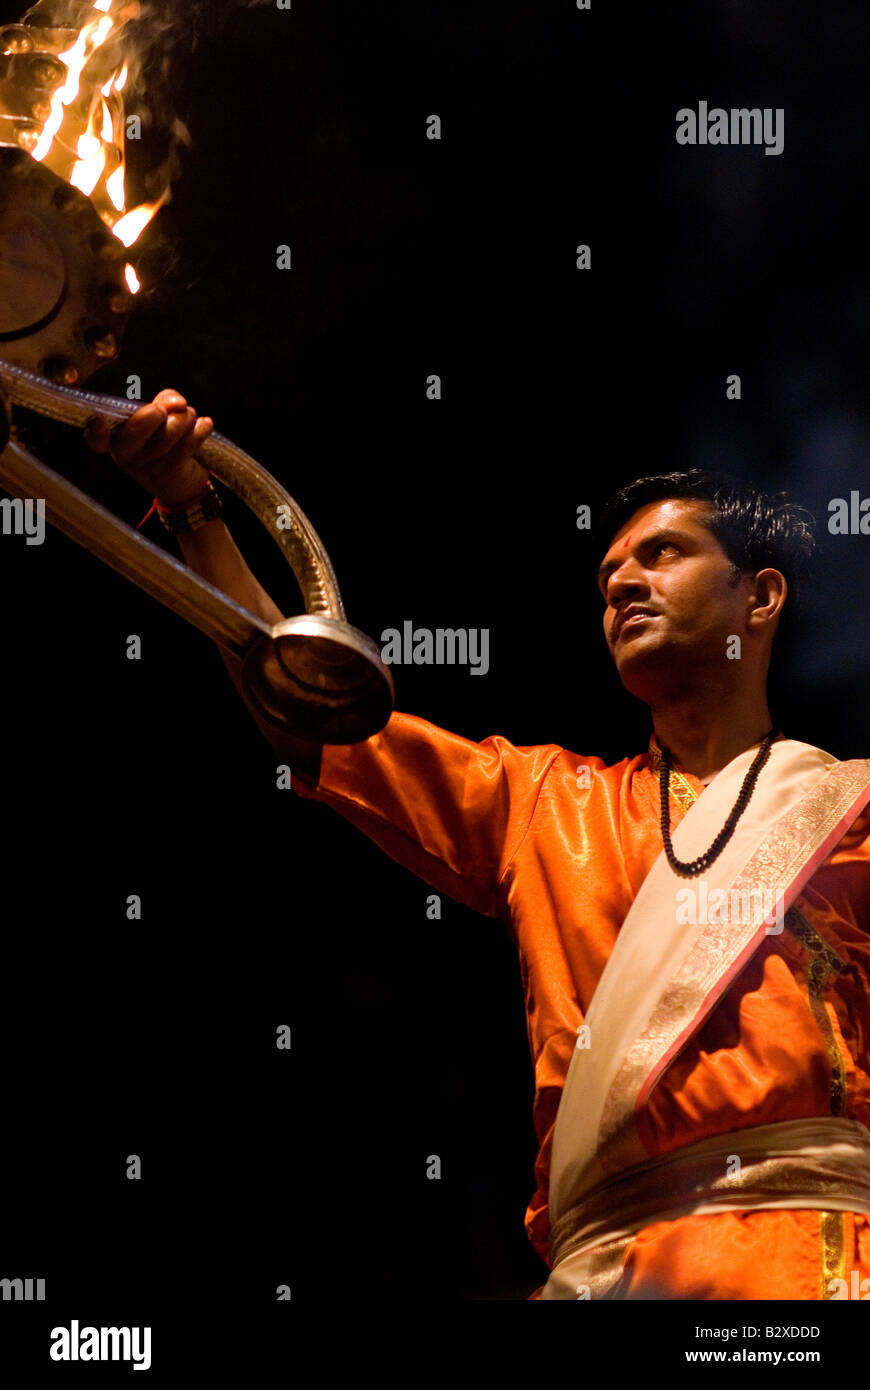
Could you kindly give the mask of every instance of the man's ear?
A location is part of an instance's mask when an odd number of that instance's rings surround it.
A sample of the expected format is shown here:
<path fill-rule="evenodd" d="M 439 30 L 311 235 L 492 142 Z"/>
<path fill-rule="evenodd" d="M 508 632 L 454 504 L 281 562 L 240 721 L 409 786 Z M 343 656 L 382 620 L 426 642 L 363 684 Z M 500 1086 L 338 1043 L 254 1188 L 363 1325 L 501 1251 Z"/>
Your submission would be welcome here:
<path fill-rule="evenodd" d="M 773 568 L 767 568 L 757 573 L 751 581 L 747 603 L 747 625 L 752 630 L 761 630 L 777 619 L 780 614 L 787 597 L 788 589 L 787 581 L 781 572 Z"/>

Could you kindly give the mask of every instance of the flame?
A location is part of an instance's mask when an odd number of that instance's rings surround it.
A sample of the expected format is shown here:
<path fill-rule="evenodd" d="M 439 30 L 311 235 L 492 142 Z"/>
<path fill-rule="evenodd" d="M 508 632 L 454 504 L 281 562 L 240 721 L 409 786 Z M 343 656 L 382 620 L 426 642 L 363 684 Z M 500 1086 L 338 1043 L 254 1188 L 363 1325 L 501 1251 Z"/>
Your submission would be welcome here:
<path fill-rule="evenodd" d="M 140 283 L 134 267 L 128 263 L 125 267 L 125 275 L 128 286 L 132 294 L 138 293 L 140 288 Z"/>
<path fill-rule="evenodd" d="M 69 182 L 87 195 L 91 195 L 103 172 L 106 160 L 105 148 L 97 136 L 85 135 L 78 140 L 78 149 L 79 159 L 75 165 Z"/>
<path fill-rule="evenodd" d="M 34 160 L 45 161 L 54 172 L 91 198 L 103 219 L 126 248 L 134 243 L 165 201 L 167 192 L 157 201 L 128 210 L 126 205 L 123 108 L 121 94 L 127 83 L 130 68 L 125 60 L 89 98 L 89 83 L 83 75 L 92 58 L 110 37 L 117 39 L 137 8 L 128 0 L 93 0 L 92 11 L 69 49 L 57 56 L 66 69 L 64 81 L 52 94 L 49 113 L 32 153 Z"/>
<path fill-rule="evenodd" d="M 165 194 L 155 202 L 140 205 L 119 219 L 112 229 L 115 235 L 127 247 L 131 247 L 159 210 L 165 200 Z"/>
<path fill-rule="evenodd" d="M 124 178 L 124 170 L 123 165 L 119 165 L 115 172 L 106 179 L 106 190 L 114 206 L 119 213 L 123 214 L 125 201 Z"/>

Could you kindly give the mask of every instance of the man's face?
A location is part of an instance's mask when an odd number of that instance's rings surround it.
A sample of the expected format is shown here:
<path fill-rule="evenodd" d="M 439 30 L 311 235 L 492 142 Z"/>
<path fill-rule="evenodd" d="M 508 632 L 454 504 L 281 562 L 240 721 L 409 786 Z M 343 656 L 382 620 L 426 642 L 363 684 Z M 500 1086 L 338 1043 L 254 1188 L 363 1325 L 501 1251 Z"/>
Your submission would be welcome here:
<path fill-rule="evenodd" d="M 694 685 L 713 664 L 726 663 L 727 638 L 733 634 L 743 634 L 747 607 L 748 580 L 732 585 L 730 560 L 704 521 L 712 509 L 709 503 L 680 499 L 652 502 L 639 509 L 615 535 L 599 570 L 599 586 L 605 600 L 604 633 L 624 686 L 651 704 L 657 692 L 684 683 Z"/>

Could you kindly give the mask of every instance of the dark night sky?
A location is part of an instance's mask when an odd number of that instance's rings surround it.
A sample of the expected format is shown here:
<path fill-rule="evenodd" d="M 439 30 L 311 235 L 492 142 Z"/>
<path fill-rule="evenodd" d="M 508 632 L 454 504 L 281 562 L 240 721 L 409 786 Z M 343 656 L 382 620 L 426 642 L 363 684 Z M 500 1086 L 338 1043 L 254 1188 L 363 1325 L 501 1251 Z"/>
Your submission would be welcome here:
<path fill-rule="evenodd" d="M 170 203 L 143 239 L 140 272 L 146 288 L 117 363 L 90 381 L 113 393 L 136 371 L 149 395 L 171 384 L 282 480 L 313 521 L 335 564 L 351 620 L 375 637 L 395 625 L 489 627 L 492 669 L 485 680 L 454 667 L 397 670 L 398 707 L 475 740 L 497 732 L 519 745 L 553 742 L 613 761 L 646 746 L 648 715 L 619 688 L 603 643 L 592 571 L 600 557 L 574 518 L 637 473 L 710 464 L 791 494 L 819 516 L 823 554 L 799 641 L 786 653 L 777 709 L 787 732 L 849 757 L 870 755 L 870 537 L 827 534 L 828 499 L 869 488 L 870 278 L 863 204 L 869 156 L 867 7 L 721 0 L 584 13 L 562 3 L 318 4 L 243 8 L 219 1 L 198 8 L 196 49 L 176 20 L 167 98 L 192 135 Z M 14 808 L 6 858 L 27 866 L 10 996 L 32 1066 L 12 1083 L 22 1105 L 41 1099 L 28 1162 L 44 1177 L 61 1133 L 70 1159 L 56 1181 L 99 1211 L 88 1267 L 46 1229 L 43 1264 L 63 1287 L 103 1290 L 118 1267 L 136 1288 L 168 1259 L 179 1298 L 213 1266 L 256 1303 L 285 1281 L 300 1300 L 347 1297 L 324 1281 L 335 1240 L 355 1242 L 354 1294 L 415 1303 L 524 1297 L 546 1274 L 525 1240 L 521 1217 L 532 1188 L 531 1080 L 518 964 L 503 927 L 445 901 L 442 923 L 426 922 L 426 889 L 328 811 L 274 790 L 274 756 L 240 705 L 209 642 L 54 532 L 41 550 L 2 541 L 6 806 Z M 679 147 L 674 138 L 676 109 L 699 102 L 785 108 L 785 150 Z M 88 456 L 73 432 L 30 424 L 31 443 L 135 524 L 149 505 L 141 492 Z M 258 527 L 230 500 L 229 522 L 257 574 L 289 612 L 298 605 L 294 584 Z M 422 1265 L 414 1282 L 396 1287 L 392 1271 L 412 1232 Z M 143 1152 L 152 1179 L 131 1196 L 121 1160 Z M 91 1121 L 76 1099 L 97 1078 L 108 1088 Z M 293 1053 L 277 1061 L 271 1041 L 277 1022 L 293 1025 Z M 133 933 L 122 907 L 129 892 L 144 894 L 145 918 Z M 426 1183 L 420 1155 L 442 1154 L 443 1182 Z M 157 139 L 130 157 L 139 188 Z M 143 662 L 124 660 L 127 634 L 143 636 Z M 592 245 L 592 272 L 574 269 L 577 243 Z M 428 373 L 443 375 L 444 400 L 426 401 Z M 742 401 L 724 399 L 728 373 L 742 375 Z M 293 247 L 293 271 L 274 268 L 279 243 Z M 441 143 L 424 138 L 431 112 L 443 118 Z M 22 1261 L 35 1264 L 22 1227 Z"/>

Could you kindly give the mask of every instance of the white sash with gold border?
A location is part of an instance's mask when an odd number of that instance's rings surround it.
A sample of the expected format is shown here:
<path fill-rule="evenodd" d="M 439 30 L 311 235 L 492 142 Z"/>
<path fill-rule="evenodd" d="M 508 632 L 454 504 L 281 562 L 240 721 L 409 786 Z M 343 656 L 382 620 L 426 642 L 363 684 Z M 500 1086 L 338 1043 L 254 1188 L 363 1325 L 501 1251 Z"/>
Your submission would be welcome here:
<path fill-rule="evenodd" d="M 635 1114 L 666 1068 L 720 1000 L 770 930 L 781 930 L 782 917 L 870 799 L 870 759 L 840 762 L 818 748 L 791 740 L 776 741 L 746 810 L 718 860 L 705 875 L 708 901 L 718 889 L 750 905 L 741 921 L 685 923 L 683 889 L 699 882 L 676 876 L 662 852 L 646 878 L 626 918 L 586 1014 L 589 1045 L 575 1048 L 559 1106 L 553 1142 L 549 1197 L 551 1225 L 586 1194 L 613 1175 L 649 1159 L 635 1125 Z M 679 859 L 691 861 L 707 849 L 729 814 L 758 747 L 740 754 L 720 772 L 673 832 L 673 847 Z"/>

